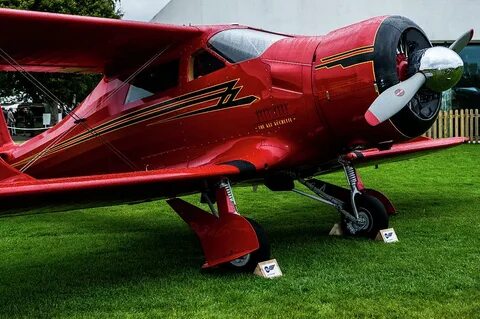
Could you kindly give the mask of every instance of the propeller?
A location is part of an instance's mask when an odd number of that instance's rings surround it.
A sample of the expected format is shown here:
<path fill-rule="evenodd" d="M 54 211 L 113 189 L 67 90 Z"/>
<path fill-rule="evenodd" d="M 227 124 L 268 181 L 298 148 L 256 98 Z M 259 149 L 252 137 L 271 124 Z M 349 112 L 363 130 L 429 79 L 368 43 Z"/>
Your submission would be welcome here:
<path fill-rule="evenodd" d="M 474 33 L 474 30 L 472 29 L 470 30 L 464 34 L 453 43 L 449 48 L 457 53 L 459 53 L 466 47 L 473 37 Z"/>
<path fill-rule="evenodd" d="M 387 120 L 402 110 L 405 105 L 415 96 L 418 91 L 426 82 L 426 78 L 423 73 L 419 72 L 405 81 L 399 83 L 391 87 L 379 95 L 371 105 L 365 114 L 365 118 L 370 125 L 375 126 Z"/>
<path fill-rule="evenodd" d="M 377 97 L 366 112 L 364 116 L 367 122 L 372 126 L 376 126 L 391 118 L 403 109 L 424 85 L 433 91 L 438 92 L 442 92 L 451 88 L 456 85 L 463 75 L 463 62 L 458 53 L 464 49 L 473 37 L 473 30 L 470 30 L 457 39 L 449 48 L 441 47 L 434 47 L 418 51 L 412 59 L 418 61 L 417 72 L 408 79 L 397 84 L 386 90 Z"/>

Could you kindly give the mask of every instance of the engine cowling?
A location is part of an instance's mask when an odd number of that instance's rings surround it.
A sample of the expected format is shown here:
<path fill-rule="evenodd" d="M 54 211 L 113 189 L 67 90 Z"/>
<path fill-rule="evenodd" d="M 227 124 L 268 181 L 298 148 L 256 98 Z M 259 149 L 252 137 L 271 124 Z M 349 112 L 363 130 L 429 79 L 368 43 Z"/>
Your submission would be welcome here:
<path fill-rule="evenodd" d="M 375 71 L 379 93 L 383 92 L 390 87 L 406 79 L 415 74 L 418 70 L 417 59 L 427 49 L 433 47 L 424 32 L 412 21 L 404 17 L 396 16 L 392 16 L 387 18 L 380 26 L 375 45 L 375 55 L 374 59 L 375 67 Z M 391 123 L 404 135 L 408 137 L 415 137 L 420 135 L 427 131 L 433 124 L 437 117 L 440 109 L 441 99 L 441 93 L 434 91 L 427 87 L 423 87 L 401 111 L 390 119 Z"/>
<path fill-rule="evenodd" d="M 383 143 L 387 144 L 412 138 L 421 135 L 431 127 L 438 115 L 442 95 L 426 87 L 421 89 L 403 109 L 389 120 L 375 127 L 370 126 L 364 118 L 364 114 L 373 101 L 384 91 L 413 75 L 419 68 L 415 69 L 415 57 L 433 46 L 421 28 L 409 19 L 399 16 L 373 18 L 332 32 L 322 38 L 314 56 L 313 85 L 319 111 L 326 120 L 339 143 L 351 149 L 361 147 L 375 146 Z"/>

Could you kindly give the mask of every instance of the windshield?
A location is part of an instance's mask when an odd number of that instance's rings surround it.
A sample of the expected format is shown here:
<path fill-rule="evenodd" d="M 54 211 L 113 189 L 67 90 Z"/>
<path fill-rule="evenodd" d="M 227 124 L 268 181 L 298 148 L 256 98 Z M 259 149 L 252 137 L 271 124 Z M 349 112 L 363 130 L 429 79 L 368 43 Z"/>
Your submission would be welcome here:
<path fill-rule="evenodd" d="M 258 57 L 274 43 L 287 37 L 281 35 L 250 29 L 229 29 L 215 34 L 209 41 L 209 46 L 225 58 L 230 62 L 235 63 Z"/>

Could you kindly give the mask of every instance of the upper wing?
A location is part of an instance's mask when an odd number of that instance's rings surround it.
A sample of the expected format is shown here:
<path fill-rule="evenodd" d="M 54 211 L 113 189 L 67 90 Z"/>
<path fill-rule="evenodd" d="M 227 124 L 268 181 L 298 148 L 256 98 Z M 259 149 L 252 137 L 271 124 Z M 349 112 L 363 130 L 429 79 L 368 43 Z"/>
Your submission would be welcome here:
<path fill-rule="evenodd" d="M 377 163 L 404 160 L 410 158 L 424 155 L 436 151 L 456 146 L 464 143 L 467 139 L 462 137 L 439 139 L 433 139 L 421 137 L 410 142 L 404 143 L 394 144 L 390 149 L 386 150 L 372 149 L 361 151 L 355 151 L 347 155 L 348 159 L 358 164 L 367 163 Z"/>
<path fill-rule="evenodd" d="M 0 71 L 18 71 L 11 65 L 17 63 L 29 72 L 71 72 L 94 73 L 107 73 L 120 67 L 130 67 L 141 65 L 168 46 L 177 44 L 202 34 L 199 29 L 192 27 L 167 25 L 100 18 L 6 9 L 0 9 L 0 27 L 2 31 L 0 37 Z"/>

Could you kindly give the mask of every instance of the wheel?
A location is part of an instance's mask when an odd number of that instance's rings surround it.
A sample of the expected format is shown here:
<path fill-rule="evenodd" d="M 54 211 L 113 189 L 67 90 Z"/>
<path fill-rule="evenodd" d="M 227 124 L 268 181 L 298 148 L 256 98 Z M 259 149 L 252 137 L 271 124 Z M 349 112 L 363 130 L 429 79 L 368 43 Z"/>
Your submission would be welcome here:
<path fill-rule="evenodd" d="M 359 220 L 355 222 L 350 220 L 344 216 L 342 216 L 342 228 L 345 234 L 363 237 L 374 239 L 380 230 L 388 228 L 389 218 L 385 207 L 377 198 L 367 195 L 356 195 L 356 203 L 359 216 Z M 347 210 L 353 212 L 350 204 Z"/>
<path fill-rule="evenodd" d="M 257 236 L 259 243 L 259 248 L 255 251 L 232 261 L 227 264 L 228 268 L 238 271 L 245 272 L 253 272 L 259 262 L 265 261 L 270 259 L 270 244 L 265 232 L 261 226 L 255 221 L 251 219 L 246 218 L 253 228 Z"/>

